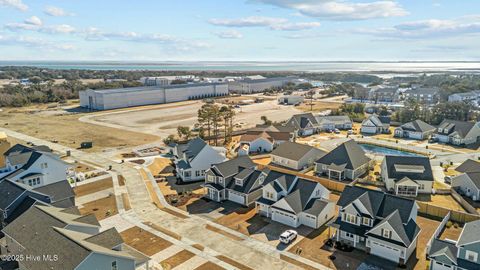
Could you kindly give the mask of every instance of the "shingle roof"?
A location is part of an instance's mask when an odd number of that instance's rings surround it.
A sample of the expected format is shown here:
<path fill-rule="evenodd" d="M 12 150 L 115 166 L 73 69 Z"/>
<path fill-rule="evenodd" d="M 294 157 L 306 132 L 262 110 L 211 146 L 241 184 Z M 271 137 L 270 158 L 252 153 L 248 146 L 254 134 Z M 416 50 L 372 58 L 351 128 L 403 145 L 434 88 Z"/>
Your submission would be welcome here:
<path fill-rule="evenodd" d="M 286 132 L 282 132 L 262 131 L 247 131 L 247 133 L 241 136 L 239 141 L 242 142 L 252 142 L 260 138 L 263 138 L 273 143 L 275 141 L 288 141 L 290 138 L 290 133 Z"/>
<path fill-rule="evenodd" d="M 65 180 L 61 181 L 50 184 L 33 189 L 34 190 L 36 191 L 47 195 L 50 196 L 51 200 L 52 203 L 63 200 L 65 199 L 74 197 L 75 195 L 68 181 L 69 180 Z"/>
<path fill-rule="evenodd" d="M 413 156 L 392 156 L 388 155 L 384 157 L 386 165 L 387 173 L 388 177 L 393 179 L 400 180 L 406 177 L 412 180 L 418 180 L 433 181 L 434 179 L 429 157 Z"/>
<path fill-rule="evenodd" d="M 198 137 L 197 137 L 184 144 L 180 144 L 176 146 L 179 153 L 185 153 L 186 156 L 189 161 L 193 159 L 207 144 L 204 140 Z"/>
<path fill-rule="evenodd" d="M 220 174 L 224 177 L 228 177 L 236 174 L 243 168 L 253 168 L 257 165 L 247 156 L 241 156 L 234 159 L 229 160 L 218 164 L 214 164 L 212 167 L 216 172 Z"/>
<path fill-rule="evenodd" d="M 439 256 L 444 256 L 448 258 L 452 263 L 456 264 L 457 262 L 457 257 L 456 257 L 458 249 L 456 245 L 450 242 L 449 242 L 435 238 L 432 242 L 428 256 L 431 258 L 435 258 Z"/>
<path fill-rule="evenodd" d="M 436 129 L 435 127 L 421 120 L 414 120 L 416 121 L 409 122 L 404 124 L 400 126 L 401 129 L 409 131 L 420 132 L 424 132 L 431 131 Z"/>
<path fill-rule="evenodd" d="M 453 120 L 445 119 L 440 124 L 437 128 L 436 132 L 440 134 L 445 134 L 450 135 L 457 134 L 463 139 L 476 124 L 475 122 L 469 122 Z M 440 129 L 442 129 L 442 132 L 439 132 Z"/>
<path fill-rule="evenodd" d="M 0 194 L 1 192 L 0 201 L 0 209 L 4 210 L 16 199 L 23 193 L 27 190 L 25 189 L 15 183 L 8 180 L 2 180 L 4 181 L 0 181 Z"/>
<path fill-rule="evenodd" d="M 306 113 L 302 114 L 299 114 L 293 115 L 290 121 L 289 122 L 295 125 L 293 126 L 298 129 L 302 129 L 306 127 L 308 123 L 312 123 L 310 124 L 314 125 L 318 124 L 316 119 L 312 113 Z"/>
<path fill-rule="evenodd" d="M 480 242 L 480 220 L 470 222 L 466 223 L 465 224 L 457 242 L 457 246 L 461 247 L 475 242 Z"/>
<path fill-rule="evenodd" d="M 412 210 L 416 205 L 415 201 L 408 199 L 388 194 L 381 191 L 368 189 L 366 188 L 355 186 L 346 186 L 339 199 L 337 205 L 345 207 L 358 199 L 374 217 L 384 218 L 388 216 L 393 212 L 398 209 L 399 214 L 402 221 L 405 225 L 409 221 Z"/>
<path fill-rule="evenodd" d="M 349 140 L 331 151 L 316 161 L 316 163 L 331 165 L 332 163 L 338 165 L 346 164 L 346 168 L 352 170 L 358 168 L 371 160 L 365 155 L 365 151 L 353 140 Z"/>
<path fill-rule="evenodd" d="M 325 152 L 317 148 L 308 145 L 295 143 L 287 141 L 279 145 L 271 154 L 277 156 L 289 159 L 298 161 L 308 153 L 313 150 L 318 152 L 318 156 Z"/>
<path fill-rule="evenodd" d="M 86 241 L 106 248 L 111 249 L 120 245 L 123 243 L 123 239 L 115 228 L 111 228 L 107 230 L 106 230 L 95 235 L 89 237 L 84 240 Z"/>
<path fill-rule="evenodd" d="M 336 124 L 342 124 L 346 122 L 350 122 L 351 124 L 351 120 L 348 116 L 344 115 L 340 115 L 336 116 L 316 116 L 316 119 L 318 123 L 328 122 L 332 122 Z"/>
<path fill-rule="evenodd" d="M 399 237 L 404 245 L 404 246 L 408 247 L 421 230 L 413 219 L 409 220 L 407 224 L 404 225 L 400 215 L 399 210 L 395 210 L 387 216 L 377 224 L 376 224 L 372 230 L 377 227 L 381 227 L 384 223 L 388 223 L 394 230 Z M 367 233 L 367 235 L 371 235 L 371 233 Z M 388 241 L 392 239 L 390 239 L 384 239 Z M 378 237 L 378 234 L 373 236 Z"/>
<path fill-rule="evenodd" d="M 480 162 L 470 159 L 468 159 L 455 169 L 455 170 L 462 173 L 469 172 L 480 172 Z"/>

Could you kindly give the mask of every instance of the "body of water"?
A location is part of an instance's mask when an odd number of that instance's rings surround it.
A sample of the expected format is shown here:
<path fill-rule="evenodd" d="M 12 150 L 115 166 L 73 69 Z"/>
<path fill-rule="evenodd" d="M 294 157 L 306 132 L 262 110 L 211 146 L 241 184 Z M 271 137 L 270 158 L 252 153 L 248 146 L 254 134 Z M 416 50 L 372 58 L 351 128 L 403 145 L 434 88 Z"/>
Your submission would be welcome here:
<path fill-rule="evenodd" d="M 389 148 L 372 145 L 366 144 L 359 144 L 365 152 L 376 155 L 380 155 L 387 156 L 385 155 L 404 156 L 420 156 L 420 155 L 410 152 L 403 151 Z"/>
<path fill-rule="evenodd" d="M 361 72 L 379 74 L 383 74 L 390 77 L 392 73 L 403 73 L 407 75 L 410 73 L 429 72 L 433 73 L 438 72 L 457 72 L 480 73 L 480 62 L 237 62 L 145 62 L 79 61 L 0 61 L 0 66 L 28 66 L 55 69 L 77 69 L 100 70 L 155 70 L 164 71 L 168 70 L 177 71 L 292 71 L 315 72 Z"/>

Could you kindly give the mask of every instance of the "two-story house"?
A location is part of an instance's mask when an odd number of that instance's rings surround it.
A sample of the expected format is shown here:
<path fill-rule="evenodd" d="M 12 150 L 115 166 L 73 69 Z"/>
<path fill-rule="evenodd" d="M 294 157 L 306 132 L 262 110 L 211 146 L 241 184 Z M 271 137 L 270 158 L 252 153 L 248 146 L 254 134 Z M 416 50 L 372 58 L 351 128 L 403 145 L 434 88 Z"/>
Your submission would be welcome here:
<path fill-rule="evenodd" d="M 173 161 L 176 169 L 177 176 L 184 182 L 199 181 L 205 179 L 205 171 L 209 169 L 212 164 L 216 164 L 226 160 L 226 149 L 219 147 L 213 147 L 209 145 L 203 140 L 201 138 L 197 137 L 184 144 L 175 144 L 172 149 L 172 153 L 174 157 Z"/>
<path fill-rule="evenodd" d="M 296 133 L 296 135 L 301 136 L 309 136 L 316 133 L 317 131 L 318 123 L 315 117 L 312 113 L 306 113 L 302 114 L 298 114 L 294 115 L 287 121 L 286 126 L 289 127 L 293 127 Z"/>
<path fill-rule="evenodd" d="M 338 146 L 315 162 L 315 172 L 317 175 L 326 176 L 330 179 L 340 180 L 341 181 L 346 179 L 353 180 L 362 175 L 368 170 L 371 159 L 367 157 L 365 152 L 354 140 L 350 140 Z"/>
<path fill-rule="evenodd" d="M 292 142 L 285 142 L 278 146 L 271 154 L 271 163 L 279 166 L 288 168 L 294 170 L 302 170 L 314 165 L 315 161 L 316 160 L 326 154 L 324 151 L 315 147 L 309 145 L 296 143 Z"/>
<path fill-rule="evenodd" d="M 241 156 L 218 164 L 211 165 L 213 166 L 205 172 L 205 182 L 204 187 L 208 190 L 204 197 L 217 202 L 221 202 L 227 200 L 235 202 L 245 206 L 248 206 L 255 202 L 261 195 L 261 189 L 266 181 L 269 171 L 267 170 L 258 170 L 255 163 L 247 156 Z"/>
<path fill-rule="evenodd" d="M 65 209 L 48 206 L 36 205 L 26 211 L 2 230 L 5 235 L 5 242 L 1 246 L 2 255 L 33 257 L 39 256 L 39 260 L 18 260 L 18 268 L 27 270 L 46 269 L 58 270 L 67 269 L 89 270 L 94 269 L 127 269 L 131 270 L 148 265 L 149 258 L 124 243 L 121 236 L 114 228 L 100 232 L 100 225 L 94 215 L 83 216 L 72 213 Z"/>
<path fill-rule="evenodd" d="M 39 187 L 66 180 L 68 177 L 71 165 L 60 159 L 57 155 L 53 154 L 49 148 L 45 146 L 28 147 L 20 144 L 16 144 L 5 153 L 6 166 L 0 170 L 0 179 L 6 178 L 34 187 Z"/>
<path fill-rule="evenodd" d="M 434 238 L 428 251 L 427 257 L 430 259 L 430 270 L 445 270 L 449 269 L 456 270 L 461 270 L 480 269 L 480 220 L 476 220 L 465 224 L 457 240 L 453 239 L 444 239 Z"/>
<path fill-rule="evenodd" d="M 479 141 L 480 133 L 480 123 L 476 122 L 470 122 L 444 119 L 437 128 L 432 138 L 438 142 L 450 144 L 454 145 L 459 146 L 465 145 L 466 146 L 477 143 Z"/>
<path fill-rule="evenodd" d="M 298 178 L 292 175 L 287 175 L 276 172 L 276 176 L 274 180 L 269 181 L 262 189 L 262 197 L 256 201 L 256 208 L 259 214 L 269 218 L 274 221 L 293 227 L 297 227 L 303 225 L 313 228 L 318 228 L 334 217 L 334 213 L 335 207 L 333 202 L 329 200 L 329 191 L 319 183 L 304 179 Z"/>
<path fill-rule="evenodd" d="M 415 88 L 409 89 L 403 92 L 403 99 L 406 100 L 412 99 L 418 102 L 418 103 L 432 105 L 438 103 L 440 95 L 440 89 L 438 88 L 430 88 L 422 87 L 420 88 Z"/>
<path fill-rule="evenodd" d="M 395 128 L 394 133 L 395 137 L 411 139 L 419 140 L 423 140 L 427 139 L 433 134 L 436 129 L 435 127 L 421 120 L 414 120 L 416 121 L 409 122 L 404 124 L 399 127 Z"/>
<path fill-rule="evenodd" d="M 392 192 L 397 195 L 404 196 L 410 196 L 415 197 L 419 194 L 432 193 L 434 179 L 429 157 L 417 156 L 394 156 L 386 155 L 383 160 L 381 166 L 381 176 L 386 186 L 387 190 Z"/>
<path fill-rule="evenodd" d="M 337 241 L 350 245 L 355 248 L 363 250 L 370 254 L 378 256 L 401 264 L 405 264 L 416 249 L 420 229 L 416 222 L 418 206 L 414 200 L 399 197 L 379 191 L 356 186 L 346 186 L 337 203 L 339 207 L 339 214 L 336 220 L 330 225 L 335 231 L 333 238 Z"/>
<path fill-rule="evenodd" d="M 360 131 L 364 134 L 375 134 L 390 133 L 390 117 L 382 116 L 378 116 L 374 114 L 372 115 L 371 115 L 362 122 Z"/>

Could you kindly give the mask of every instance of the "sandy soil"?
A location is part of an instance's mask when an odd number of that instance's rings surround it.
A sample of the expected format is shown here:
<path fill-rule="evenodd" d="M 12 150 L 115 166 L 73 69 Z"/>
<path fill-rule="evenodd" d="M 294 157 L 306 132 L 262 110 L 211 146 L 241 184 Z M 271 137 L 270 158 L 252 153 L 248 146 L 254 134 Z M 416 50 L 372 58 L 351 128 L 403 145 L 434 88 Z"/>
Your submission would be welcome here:
<path fill-rule="evenodd" d="M 86 151 L 100 151 L 107 148 L 130 147 L 154 142 L 161 139 L 156 136 L 130 131 L 123 130 L 80 122 L 78 118 L 85 114 L 79 114 L 67 113 L 63 110 L 59 109 L 51 110 L 55 112 L 63 112 L 54 115 L 46 114 L 45 111 L 39 112 L 35 109 L 29 108 L 24 108 L 20 109 L 8 109 L 0 113 L 0 126 L 32 136 L 51 141 L 55 141 L 63 145 L 74 148 L 78 148 L 81 142 L 88 141 L 92 141 L 94 146 Z"/>

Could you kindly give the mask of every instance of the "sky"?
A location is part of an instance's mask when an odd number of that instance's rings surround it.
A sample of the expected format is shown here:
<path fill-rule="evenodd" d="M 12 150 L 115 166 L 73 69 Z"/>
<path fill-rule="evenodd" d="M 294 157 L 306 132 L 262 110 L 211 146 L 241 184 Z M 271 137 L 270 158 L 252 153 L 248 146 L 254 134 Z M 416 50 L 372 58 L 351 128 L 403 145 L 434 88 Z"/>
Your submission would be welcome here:
<path fill-rule="evenodd" d="M 134 0 L 0 0 L 0 60 L 60 60 L 65 61 L 90 60 L 141 61 L 381 61 L 417 60 L 441 61 L 446 60 L 480 61 L 480 0 L 406 0 L 402 1 L 384 0 Z"/>

